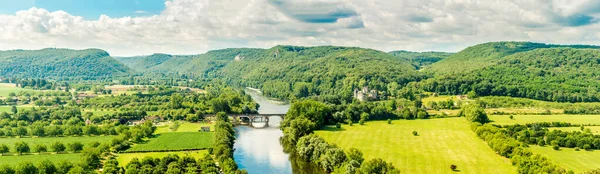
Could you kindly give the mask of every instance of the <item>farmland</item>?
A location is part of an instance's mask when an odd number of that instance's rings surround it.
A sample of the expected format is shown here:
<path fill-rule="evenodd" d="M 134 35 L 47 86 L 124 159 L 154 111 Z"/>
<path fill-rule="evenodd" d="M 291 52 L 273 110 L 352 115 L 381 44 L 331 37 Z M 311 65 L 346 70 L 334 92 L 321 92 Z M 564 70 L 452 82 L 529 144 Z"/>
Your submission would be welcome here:
<path fill-rule="evenodd" d="M 27 162 L 25 161 L 31 162 L 35 164 L 45 160 L 49 160 L 54 162 L 69 161 L 67 162 L 77 163 L 81 158 L 81 154 L 75 153 L 76 154 L 70 153 L 72 154 L 44 154 L 40 155 L 34 154 L 30 155 L 10 156 L 0 156 L 0 164 L 16 165 L 22 162 Z"/>
<path fill-rule="evenodd" d="M 469 129 L 468 122 L 462 118 L 446 118 L 442 119 L 416 120 L 395 120 L 392 125 L 382 121 L 369 122 L 364 125 L 344 126 L 339 130 L 330 127 L 325 130 L 317 131 L 317 135 L 321 136 L 327 141 L 336 144 L 344 149 L 357 148 L 363 152 L 366 159 L 379 158 L 392 163 L 403 172 L 408 173 L 453 173 L 448 167 L 453 164 L 458 166 L 459 171 L 467 173 L 515 173 L 515 169 L 508 160 L 497 155 Z M 417 131 L 420 136 L 414 136 L 411 131 Z"/>
<path fill-rule="evenodd" d="M 164 151 L 168 151 L 198 149 L 203 149 L 208 148 L 212 146 L 213 138 L 213 132 L 173 132 L 171 133 L 165 133 L 159 134 L 155 137 L 148 140 L 147 142 L 134 145 L 134 146 L 126 151 L 131 152 L 139 152 Z"/>
<path fill-rule="evenodd" d="M 117 160 L 118 160 L 120 166 L 124 166 L 130 161 L 134 158 L 143 159 L 144 157 L 161 158 L 171 154 L 177 155 L 181 157 L 184 156 L 190 156 L 196 158 L 196 159 L 204 157 L 204 155 L 208 154 L 208 151 L 204 150 L 199 150 L 201 151 L 191 151 L 171 152 L 153 152 L 133 153 L 122 153 L 117 156 Z"/>
<path fill-rule="evenodd" d="M 586 151 L 584 150 L 576 151 L 572 148 L 562 148 L 559 150 L 554 150 L 549 146 L 539 147 L 541 146 L 530 146 L 530 149 L 535 153 L 540 154 L 551 159 L 555 163 L 563 167 L 568 170 L 572 170 L 576 173 L 580 173 L 594 169 L 600 168 L 600 151 L 597 150 L 593 151 Z"/>
<path fill-rule="evenodd" d="M 600 124 L 600 115 L 572 115 L 561 114 L 557 115 L 514 115 L 512 120 L 509 117 L 509 115 L 489 115 L 490 120 L 493 120 L 492 124 L 506 125 L 519 124 L 533 123 L 538 122 L 566 122 L 574 124 L 592 124 L 596 125 Z"/>

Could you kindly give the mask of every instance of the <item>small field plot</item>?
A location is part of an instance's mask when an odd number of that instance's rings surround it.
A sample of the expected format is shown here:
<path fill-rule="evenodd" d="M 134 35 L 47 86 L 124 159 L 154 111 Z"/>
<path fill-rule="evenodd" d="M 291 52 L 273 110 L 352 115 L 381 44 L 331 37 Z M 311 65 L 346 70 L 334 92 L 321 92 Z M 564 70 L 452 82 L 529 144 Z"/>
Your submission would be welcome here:
<path fill-rule="evenodd" d="M 600 115 L 571 115 L 561 114 L 559 115 L 514 115 L 512 120 L 509 117 L 509 115 L 489 115 L 490 120 L 493 120 L 492 124 L 506 125 L 519 124 L 533 123 L 540 122 L 566 122 L 574 124 L 591 124 L 600 125 Z"/>
<path fill-rule="evenodd" d="M 550 131 L 554 130 L 558 130 L 570 132 L 577 131 L 581 131 L 580 127 L 552 127 L 547 129 L 551 130 Z M 584 126 L 585 129 L 589 128 L 592 134 L 596 135 L 600 135 L 600 126 Z"/>
<path fill-rule="evenodd" d="M 580 173 L 588 171 L 594 169 L 600 168 L 600 151 L 597 150 L 593 151 L 586 151 L 584 150 L 576 151 L 572 148 L 560 148 L 560 150 L 553 150 L 551 146 L 546 146 L 542 147 L 538 146 L 530 146 L 530 148 L 535 154 L 539 154 L 548 157 L 551 161 L 560 166 L 568 170 L 572 170 L 576 173 Z"/>
<path fill-rule="evenodd" d="M 157 134 L 172 132 L 200 132 L 198 131 L 202 128 L 200 127 L 210 127 L 212 132 L 213 130 L 214 132 L 214 124 L 204 123 L 196 123 L 182 122 L 179 127 L 176 131 L 172 131 L 170 127 L 171 127 L 173 123 L 168 123 L 162 126 L 157 127 L 157 130 L 154 132 Z"/>
<path fill-rule="evenodd" d="M 203 149 L 211 147 L 213 142 L 213 132 L 172 132 L 170 133 L 166 133 L 158 134 L 156 138 L 151 138 L 148 142 L 134 145 L 133 147 L 127 150 L 127 152 L 146 152 L 176 150 L 182 150 Z"/>
<path fill-rule="evenodd" d="M 8 97 L 11 92 L 15 92 L 13 93 L 17 94 L 22 91 L 35 91 L 31 89 L 27 89 L 16 87 L 16 85 L 15 84 L 11 84 L 1 83 L 0 86 L 0 97 Z"/>
<path fill-rule="evenodd" d="M 119 163 L 120 166 L 124 166 L 130 162 L 133 158 L 137 158 L 140 160 L 148 156 L 154 158 L 162 158 L 170 154 L 175 154 L 179 156 L 179 157 L 190 156 L 196 159 L 203 158 L 207 153 L 208 155 L 208 151 L 204 150 L 199 150 L 201 151 L 193 151 L 173 152 L 156 152 L 128 153 L 124 153 L 118 154 L 117 159 Z"/>
<path fill-rule="evenodd" d="M 35 165 L 42 161 L 47 160 L 49 160 L 55 163 L 63 161 L 66 161 L 74 163 L 81 161 L 81 156 L 80 152 L 75 154 L 45 154 L 39 155 L 35 154 L 35 155 L 5 156 L 0 156 L 0 164 L 17 165 L 22 162 L 28 161 L 34 163 Z"/>
<path fill-rule="evenodd" d="M 470 130 L 468 122 L 463 118 L 445 118 L 441 119 L 415 120 L 395 120 L 392 124 L 388 124 L 384 121 L 378 121 L 368 122 L 364 125 L 357 125 L 352 126 L 344 125 L 341 130 L 334 128 L 315 132 L 327 141 L 336 144 L 344 149 L 355 148 L 359 149 L 363 152 L 365 159 L 380 158 L 392 163 L 403 173 L 457 173 L 450 170 L 452 164 L 457 165 L 461 173 L 516 173 L 516 168 L 512 166 L 509 160 L 498 155 L 490 149 L 484 141 L 480 139 Z M 417 131 L 418 136 L 413 135 L 412 131 Z"/>
<path fill-rule="evenodd" d="M 20 141 L 28 143 L 29 146 L 32 147 L 37 144 L 41 144 L 45 145 L 49 148 L 51 144 L 55 143 L 56 142 L 60 142 L 66 145 L 66 144 L 74 142 L 79 142 L 83 144 L 85 146 L 92 142 L 97 142 L 101 143 L 105 142 L 109 142 L 117 136 L 82 136 L 80 137 L 40 137 L 28 138 L 30 137 L 24 138 L 0 138 L 0 144 L 5 144 L 9 146 L 12 152 L 14 150 L 13 147 L 15 143 Z"/>

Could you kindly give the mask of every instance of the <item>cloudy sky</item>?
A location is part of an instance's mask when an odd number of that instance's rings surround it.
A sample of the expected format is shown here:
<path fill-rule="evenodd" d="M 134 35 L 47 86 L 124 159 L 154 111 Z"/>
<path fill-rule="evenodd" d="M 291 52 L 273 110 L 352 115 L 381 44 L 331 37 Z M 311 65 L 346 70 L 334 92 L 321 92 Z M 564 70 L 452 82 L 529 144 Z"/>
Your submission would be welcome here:
<path fill-rule="evenodd" d="M 233 47 L 254 47 L 267 48 L 277 45 L 333 45 L 367 47 L 384 51 L 401 50 L 426 51 L 457 51 L 471 45 L 484 42 L 513 40 L 568 44 L 600 44 L 600 1 L 596 0 L 166 0 L 0 0 L 0 50 L 54 47 L 82 49 L 87 48 L 98 48 L 106 50 L 113 55 L 121 56 L 151 54 L 156 52 L 176 54 L 198 54 L 214 49 Z"/>

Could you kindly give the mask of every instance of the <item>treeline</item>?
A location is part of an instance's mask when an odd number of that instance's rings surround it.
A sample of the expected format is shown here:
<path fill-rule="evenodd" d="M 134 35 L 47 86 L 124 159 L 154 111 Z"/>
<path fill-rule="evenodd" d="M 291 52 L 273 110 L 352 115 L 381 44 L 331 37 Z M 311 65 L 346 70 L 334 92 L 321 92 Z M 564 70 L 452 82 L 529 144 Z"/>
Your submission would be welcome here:
<path fill-rule="evenodd" d="M 114 158 L 107 160 L 104 164 L 103 171 L 100 173 L 107 174 L 133 174 L 142 173 L 146 174 L 155 173 L 167 173 L 171 174 L 188 173 L 219 173 L 219 168 L 215 164 L 214 160 L 209 154 L 200 159 L 196 160 L 195 158 L 188 156 L 181 156 L 170 154 L 162 158 L 153 158 L 148 156 L 141 159 L 134 158 L 126 164 L 125 168 L 120 167 L 118 161 Z"/>
<path fill-rule="evenodd" d="M 215 125 L 215 140 L 213 146 L 212 154 L 214 154 L 216 159 L 219 163 L 220 169 L 221 167 L 222 172 L 227 173 L 248 173 L 244 170 L 239 170 L 236 163 L 233 158 L 233 154 L 234 150 L 233 148 L 235 139 L 235 132 L 233 128 L 233 124 L 229 120 L 228 116 L 223 112 L 219 112 L 216 116 L 217 121 Z"/>
<path fill-rule="evenodd" d="M 484 107 L 489 108 L 507 108 L 532 107 L 550 109 L 564 109 L 563 114 L 600 114 L 600 103 L 596 102 L 588 103 L 561 103 L 544 101 L 522 98 L 511 97 L 497 96 L 489 96 L 487 97 L 481 97 L 477 99 Z"/>
<path fill-rule="evenodd" d="M 574 131 L 570 132 L 558 130 L 554 130 L 550 131 L 541 126 L 545 124 L 534 124 L 530 125 L 514 125 L 506 127 L 507 133 L 514 138 L 524 143 L 529 144 L 536 144 L 541 146 L 550 145 L 555 149 L 562 147 L 574 148 L 588 150 L 596 149 L 600 149 L 600 135 L 593 135 L 589 129 L 585 129 L 582 125 L 581 127 L 581 131 Z M 566 126 L 564 123 L 558 126 Z"/>
<path fill-rule="evenodd" d="M 283 131 L 284 135 L 280 140 L 283 145 L 286 152 L 296 155 L 303 161 L 312 163 L 320 167 L 324 173 L 328 173 L 336 171 L 342 173 L 401 173 L 391 164 L 379 159 L 374 159 L 364 162 L 361 152 L 355 149 L 345 152 L 341 149 L 324 141 L 323 139 L 313 134 L 313 131 L 319 129 L 329 122 L 325 120 L 333 115 L 331 107 L 323 103 L 310 100 L 306 100 L 293 103 L 286 115 L 286 117 L 281 124 L 280 128 Z"/>

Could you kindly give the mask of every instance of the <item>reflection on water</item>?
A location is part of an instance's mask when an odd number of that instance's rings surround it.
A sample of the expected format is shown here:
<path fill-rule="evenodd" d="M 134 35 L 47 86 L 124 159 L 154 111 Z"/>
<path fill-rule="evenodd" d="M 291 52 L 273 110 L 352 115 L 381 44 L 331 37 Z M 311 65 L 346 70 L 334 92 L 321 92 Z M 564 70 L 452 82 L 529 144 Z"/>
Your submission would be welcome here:
<path fill-rule="evenodd" d="M 234 158 L 240 169 L 244 169 L 253 174 L 283 174 L 292 173 L 292 164 L 290 163 L 288 154 L 283 152 L 283 148 L 280 144 L 279 139 L 283 134 L 279 127 L 281 121 L 281 117 L 269 117 L 269 124 L 267 128 L 257 129 L 244 126 L 238 126 L 235 128 L 236 132 L 236 139 L 234 147 Z M 285 114 L 289 108 L 288 104 L 267 99 L 258 91 L 250 89 L 245 89 L 246 93 L 252 96 L 252 97 L 260 106 L 259 111 L 258 112 L 262 114 Z M 253 123 L 254 126 L 259 127 L 263 127 L 265 123 Z"/>

